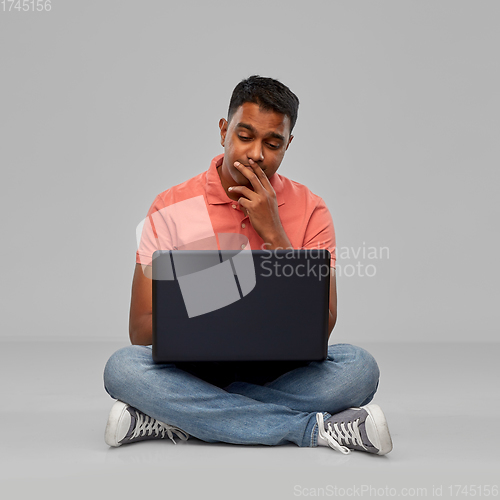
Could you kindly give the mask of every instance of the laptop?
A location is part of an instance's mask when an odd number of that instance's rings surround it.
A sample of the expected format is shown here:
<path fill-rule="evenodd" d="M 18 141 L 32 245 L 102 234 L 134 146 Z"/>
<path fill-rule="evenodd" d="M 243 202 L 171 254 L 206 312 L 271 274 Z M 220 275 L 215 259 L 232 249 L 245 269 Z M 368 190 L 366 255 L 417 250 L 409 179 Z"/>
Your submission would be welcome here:
<path fill-rule="evenodd" d="M 152 268 L 153 324 L 153 360 L 158 363 L 195 362 L 229 362 L 318 361 L 326 359 L 328 346 L 330 251 L 322 249 L 304 250 L 283 250 L 191 250 L 157 251 L 153 254 Z"/>

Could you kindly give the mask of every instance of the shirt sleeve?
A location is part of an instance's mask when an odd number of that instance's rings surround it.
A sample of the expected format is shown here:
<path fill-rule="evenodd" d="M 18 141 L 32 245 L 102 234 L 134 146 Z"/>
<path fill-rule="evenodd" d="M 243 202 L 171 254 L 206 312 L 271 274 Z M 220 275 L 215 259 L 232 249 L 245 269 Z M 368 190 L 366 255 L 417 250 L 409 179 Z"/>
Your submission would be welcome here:
<path fill-rule="evenodd" d="M 308 223 L 304 237 L 303 248 L 308 249 L 320 248 L 329 250 L 331 254 L 331 267 L 336 268 L 336 241 L 333 221 L 330 213 L 324 201 L 320 198 L 320 200 L 312 213 Z"/>
<path fill-rule="evenodd" d="M 145 219 L 138 227 L 138 248 L 136 256 L 136 262 L 144 266 L 151 265 L 153 253 L 158 250 L 217 250 L 217 241 L 204 197 L 200 195 L 179 200 L 173 198 L 173 194 L 165 192 L 158 196 L 151 206 Z"/>
<path fill-rule="evenodd" d="M 155 251 L 160 250 L 168 250 L 172 249 L 171 239 L 166 225 L 162 224 L 161 228 L 157 228 L 160 211 L 165 208 L 160 196 L 157 196 L 151 206 L 145 219 L 137 226 L 137 242 L 136 263 L 146 266 L 150 266 L 152 262 L 152 256 Z"/>

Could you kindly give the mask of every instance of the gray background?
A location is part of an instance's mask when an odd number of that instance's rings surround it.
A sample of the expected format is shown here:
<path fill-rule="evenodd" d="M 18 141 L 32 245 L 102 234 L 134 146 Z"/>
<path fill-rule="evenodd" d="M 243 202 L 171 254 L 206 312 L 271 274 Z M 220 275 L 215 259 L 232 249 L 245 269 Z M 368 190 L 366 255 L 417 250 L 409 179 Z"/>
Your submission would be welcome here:
<path fill-rule="evenodd" d="M 326 486 L 425 487 L 430 499 L 436 487 L 445 489 L 442 498 L 465 497 L 448 492 L 453 485 L 498 485 L 498 358 L 498 209 L 500 106 L 499 29 L 500 1 L 409 1 L 205 2 L 54 0 L 51 12 L 0 12 L 0 134 L 2 262 L 0 307 L 1 490 L 8 499 L 131 498 L 166 496 L 173 498 L 296 498 L 295 486 L 322 488 Z M 345 456 L 328 449 L 207 444 L 193 439 L 175 446 L 170 442 L 147 442 L 111 449 L 102 440 L 111 400 L 102 387 L 102 369 L 110 354 L 128 343 L 128 312 L 135 255 L 135 229 L 158 193 L 207 169 L 211 158 L 221 152 L 217 123 L 226 113 L 230 95 L 237 82 L 253 73 L 279 78 L 300 96 L 301 106 L 294 139 L 279 172 L 306 185 L 326 200 L 334 218 L 339 248 L 389 247 L 389 259 L 340 259 L 340 266 L 376 264 L 375 277 L 338 276 L 339 320 L 331 340 L 356 343 L 372 352 L 383 373 L 375 401 L 385 410 L 395 447 L 385 458 L 358 452 Z"/>
<path fill-rule="evenodd" d="M 127 340 L 131 280 L 135 259 L 135 229 L 158 193 L 207 169 L 211 158 L 221 152 L 217 122 L 225 116 L 230 95 L 237 82 L 253 73 L 280 79 L 298 95 L 302 103 L 293 141 L 279 172 L 306 185 L 325 199 L 335 222 L 338 247 L 389 247 L 390 257 L 373 261 L 350 258 L 339 264 L 376 264 L 375 277 L 338 276 L 339 318 L 333 341 L 498 341 L 498 139 L 500 130 L 499 1 L 367 1 L 251 2 L 71 1 L 53 0 L 51 12 L 0 12 L 0 130 L 2 259 L 0 339 Z"/>

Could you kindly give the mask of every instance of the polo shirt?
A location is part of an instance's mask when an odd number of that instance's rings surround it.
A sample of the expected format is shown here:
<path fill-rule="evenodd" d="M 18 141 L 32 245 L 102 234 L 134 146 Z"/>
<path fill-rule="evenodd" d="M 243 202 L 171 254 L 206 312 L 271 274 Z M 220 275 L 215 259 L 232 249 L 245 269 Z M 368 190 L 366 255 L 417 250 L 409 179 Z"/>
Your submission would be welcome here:
<path fill-rule="evenodd" d="M 153 251 L 160 250 L 194 249 L 207 250 L 266 249 L 265 243 L 255 230 L 237 202 L 230 199 L 222 186 L 217 170 L 222 164 L 224 155 L 220 154 L 213 159 L 208 170 L 190 179 L 159 194 L 152 204 L 145 219 L 138 227 L 138 250 L 136 254 L 136 262 L 143 265 L 151 265 Z M 331 215 L 322 198 L 314 194 L 305 186 L 275 172 L 269 180 L 276 193 L 279 214 L 282 225 L 294 249 L 328 249 L 331 253 L 331 268 L 336 266 L 336 248 L 334 227 Z"/>

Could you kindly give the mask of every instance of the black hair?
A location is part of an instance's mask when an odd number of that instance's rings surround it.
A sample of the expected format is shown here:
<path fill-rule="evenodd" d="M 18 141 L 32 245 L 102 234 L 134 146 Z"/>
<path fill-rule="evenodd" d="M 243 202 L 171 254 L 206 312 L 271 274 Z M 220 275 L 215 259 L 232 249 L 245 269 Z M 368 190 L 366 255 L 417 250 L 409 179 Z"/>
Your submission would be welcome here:
<path fill-rule="evenodd" d="M 275 79 L 254 75 L 242 81 L 235 87 L 230 100 L 228 112 L 228 123 L 238 108 L 246 102 L 251 102 L 259 105 L 260 109 L 274 111 L 286 115 L 290 118 L 290 134 L 296 122 L 298 115 L 299 100 L 295 94 L 285 85 Z"/>

